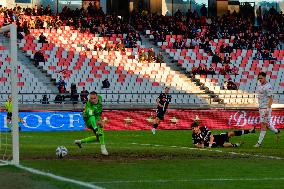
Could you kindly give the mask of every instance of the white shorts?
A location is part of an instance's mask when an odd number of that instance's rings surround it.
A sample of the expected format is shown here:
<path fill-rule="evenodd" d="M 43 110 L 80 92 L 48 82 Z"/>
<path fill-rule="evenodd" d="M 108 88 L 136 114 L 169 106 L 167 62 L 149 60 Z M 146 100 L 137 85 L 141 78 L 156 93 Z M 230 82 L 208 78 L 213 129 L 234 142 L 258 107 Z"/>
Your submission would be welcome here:
<path fill-rule="evenodd" d="M 270 108 L 268 112 L 267 109 L 259 109 L 260 117 L 260 122 L 263 123 L 267 123 L 267 125 L 270 121 L 271 117 L 272 109 L 271 110 Z"/>

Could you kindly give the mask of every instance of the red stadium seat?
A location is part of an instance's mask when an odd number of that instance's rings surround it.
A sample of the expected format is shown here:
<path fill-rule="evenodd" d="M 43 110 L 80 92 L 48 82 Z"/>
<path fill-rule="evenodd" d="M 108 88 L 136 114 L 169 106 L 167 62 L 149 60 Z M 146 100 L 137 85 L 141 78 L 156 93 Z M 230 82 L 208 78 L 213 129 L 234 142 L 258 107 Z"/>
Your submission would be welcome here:
<path fill-rule="evenodd" d="M 90 82 L 94 82 L 94 79 L 92 78 L 87 78 L 87 80 L 85 81 Z"/>

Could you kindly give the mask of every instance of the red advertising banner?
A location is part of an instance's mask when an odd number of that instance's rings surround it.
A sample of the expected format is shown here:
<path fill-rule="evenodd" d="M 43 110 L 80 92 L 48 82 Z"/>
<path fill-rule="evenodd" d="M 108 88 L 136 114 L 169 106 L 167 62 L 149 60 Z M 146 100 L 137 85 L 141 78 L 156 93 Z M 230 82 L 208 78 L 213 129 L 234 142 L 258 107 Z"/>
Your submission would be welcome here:
<path fill-rule="evenodd" d="M 258 110 L 233 110 L 215 109 L 210 110 L 168 110 L 165 116 L 165 120 L 161 122 L 158 128 L 161 129 L 189 129 L 193 118 L 197 115 L 199 116 L 201 124 L 206 126 L 212 129 L 232 129 L 251 128 L 255 126 L 258 128 L 260 127 L 260 122 Z M 105 110 L 103 113 L 103 118 L 106 122 L 105 127 L 106 130 L 146 130 L 151 129 L 153 120 L 156 114 L 155 110 Z M 284 128 L 284 114 L 283 110 L 274 110 L 272 113 L 271 123 L 273 123 L 276 128 Z"/>

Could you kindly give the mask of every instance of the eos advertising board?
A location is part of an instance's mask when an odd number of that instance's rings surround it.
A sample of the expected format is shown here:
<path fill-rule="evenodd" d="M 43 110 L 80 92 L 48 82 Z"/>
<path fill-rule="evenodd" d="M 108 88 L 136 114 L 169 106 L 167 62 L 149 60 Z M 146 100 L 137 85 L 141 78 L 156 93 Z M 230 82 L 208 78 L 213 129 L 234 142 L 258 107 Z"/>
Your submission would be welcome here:
<path fill-rule="evenodd" d="M 20 123 L 20 125 L 23 131 L 56 131 L 77 130 L 83 130 L 84 128 L 84 123 L 81 112 L 20 112 L 20 116 L 24 121 L 24 123 Z M 7 129 L 6 116 L 8 115 L 2 111 L 0 114 L 0 123 L 1 129 Z"/>

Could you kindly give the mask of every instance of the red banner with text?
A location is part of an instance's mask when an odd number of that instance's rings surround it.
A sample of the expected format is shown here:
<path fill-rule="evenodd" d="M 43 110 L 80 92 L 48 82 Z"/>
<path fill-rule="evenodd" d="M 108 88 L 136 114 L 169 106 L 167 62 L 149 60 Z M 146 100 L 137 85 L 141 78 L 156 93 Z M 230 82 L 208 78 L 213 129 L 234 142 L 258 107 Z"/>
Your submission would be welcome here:
<path fill-rule="evenodd" d="M 204 125 L 212 129 L 232 129 L 251 128 L 255 126 L 258 128 L 260 127 L 260 123 L 259 114 L 258 110 L 231 110 L 216 109 L 212 110 L 168 110 L 165 115 L 165 119 L 160 124 L 158 128 L 161 129 L 190 129 L 190 125 L 193 121 L 192 120 L 197 114 L 200 119 L 201 125 L 204 126 Z M 103 113 L 103 118 L 105 121 L 105 130 L 146 130 L 151 129 L 152 125 L 154 119 L 156 114 L 155 110 L 105 110 Z M 284 128 L 284 114 L 283 110 L 275 110 L 272 112 L 271 123 L 277 128 Z"/>

